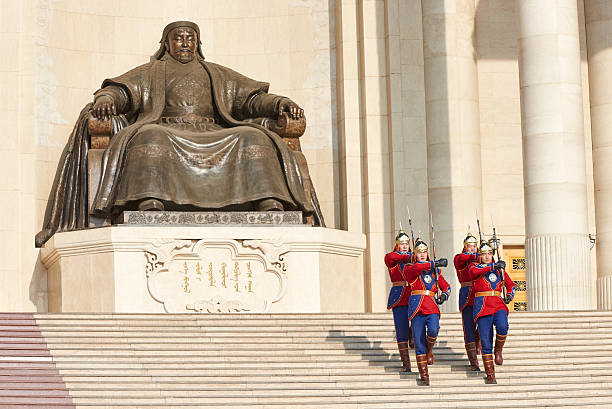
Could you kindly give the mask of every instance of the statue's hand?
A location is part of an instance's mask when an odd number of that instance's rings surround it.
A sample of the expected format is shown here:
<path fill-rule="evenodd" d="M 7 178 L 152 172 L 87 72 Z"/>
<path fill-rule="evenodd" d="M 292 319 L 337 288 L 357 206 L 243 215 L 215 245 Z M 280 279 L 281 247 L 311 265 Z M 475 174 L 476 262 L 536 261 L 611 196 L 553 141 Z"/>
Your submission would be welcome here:
<path fill-rule="evenodd" d="M 97 120 L 108 119 L 112 115 L 117 115 L 117 110 L 116 105 L 112 98 L 108 96 L 101 96 L 95 100 L 92 110 L 92 114 Z"/>
<path fill-rule="evenodd" d="M 304 117 L 304 110 L 302 109 L 296 104 L 293 101 L 287 100 L 280 103 L 278 109 L 278 115 L 280 116 L 284 112 L 288 113 L 289 116 L 293 119 L 298 119 Z"/>

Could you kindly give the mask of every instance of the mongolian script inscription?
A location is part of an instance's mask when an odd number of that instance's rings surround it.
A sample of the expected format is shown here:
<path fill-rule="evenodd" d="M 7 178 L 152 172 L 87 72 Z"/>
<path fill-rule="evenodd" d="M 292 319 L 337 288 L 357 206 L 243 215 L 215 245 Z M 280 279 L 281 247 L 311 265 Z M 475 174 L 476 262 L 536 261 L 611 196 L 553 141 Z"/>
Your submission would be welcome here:
<path fill-rule="evenodd" d="M 191 293 L 192 286 L 205 286 L 218 288 L 229 289 L 236 293 L 246 292 L 253 293 L 253 281 L 254 277 L 252 261 L 242 262 L 236 261 L 228 263 L 223 261 L 218 264 L 212 262 L 190 261 L 184 262 L 179 272 L 182 289 L 186 293 Z"/>
<path fill-rule="evenodd" d="M 286 269 L 283 254 L 289 250 L 281 243 L 252 240 L 241 241 L 231 240 L 172 240 L 163 242 L 156 242 L 145 251 L 147 262 L 146 270 L 149 293 L 157 301 L 163 303 L 166 312 L 267 312 L 272 303 L 277 301 L 283 296 L 286 286 Z"/>

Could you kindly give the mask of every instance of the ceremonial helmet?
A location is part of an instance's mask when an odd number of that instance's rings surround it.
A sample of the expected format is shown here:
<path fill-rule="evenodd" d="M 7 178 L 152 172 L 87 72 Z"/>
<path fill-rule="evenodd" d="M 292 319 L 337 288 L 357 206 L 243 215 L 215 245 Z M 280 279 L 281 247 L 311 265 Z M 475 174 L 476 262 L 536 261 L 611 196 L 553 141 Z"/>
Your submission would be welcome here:
<path fill-rule="evenodd" d="M 406 232 L 402 231 L 404 230 L 400 230 L 395 238 L 395 240 L 397 245 L 402 244 L 406 244 L 404 243 L 410 244 L 410 239 Z"/>
<path fill-rule="evenodd" d="M 480 245 L 478 251 L 479 258 L 484 254 L 489 254 L 493 255 L 493 248 L 489 242 L 490 241 L 482 241 Z"/>
<path fill-rule="evenodd" d="M 489 241 L 484 241 L 480 244 L 479 249 L 479 254 L 492 254 L 494 249 L 493 248 L 493 247 Z"/>
<path fill-rule="evenodd" d="M 417 253 L 423 253 L 428 251 L 428 247 L 427 245 L 422 239 L 418 238 L 417 238 L 415 242 L 414 252 Z"/>
<path fill-rule="evenodd" d="M 469 245 L 473 245 L 477 246 L 478 245 L 478 241 L 474 235 L 470 232 L 469 231 L 463 242 L 464 246 L 464 248 L 468 246 Z"/>

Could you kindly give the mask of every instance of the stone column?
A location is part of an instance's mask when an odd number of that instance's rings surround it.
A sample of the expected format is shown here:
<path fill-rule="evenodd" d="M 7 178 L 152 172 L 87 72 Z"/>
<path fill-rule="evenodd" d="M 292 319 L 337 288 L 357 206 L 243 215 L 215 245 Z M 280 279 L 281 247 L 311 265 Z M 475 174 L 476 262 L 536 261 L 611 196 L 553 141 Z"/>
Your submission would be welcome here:
<path fill-rule="evenodd" d="M 519 62 L 524 165 L 527 278 L 529 308 L 533 310 L 565 310 L 594 308 L 594 301 L 591 297 L 593 286 L 589 270 L 589 242 L 588 237 L 585 154 L 577 0 L 516 0 L 519 19 Z"/>
<path fill-rule="evenodd" d="M 475 11 L 473 0 L 428 0 L 422 2 L 424 71 L 425 75 L 425 87 L 427 150 L 427 173 L 429 206 L 436 226 L 437 256 L 449 258 L 451 265 L 446 271 L 445 277 L 453 288 L 451 300 L 443 306 L 446 311 L 456 311 L 458 307 L 458 284 L 452 264 L 452 257 L 462 249 L 462 241 L 470 224 L 474 234 L 477 212 L 482 216 L 482 178 L 477 69 L 473 35 Z M 428 242 L 428 219 L 417 228 L 422 227 Z"/>
<path fill-rule="evenodd" d="M 599 309 L 612 309 L 612 132 L 612 66 L 612 9 L 609 4 L 609 0 L 590 0 L 585 2 L 585 10 L 589 74 L 591 118 L 591 129 L 593 153 L 595 203 L 596 215 L 597 243 L 597 262 L 598 278 L 597 282 L 598 304 Z"/>

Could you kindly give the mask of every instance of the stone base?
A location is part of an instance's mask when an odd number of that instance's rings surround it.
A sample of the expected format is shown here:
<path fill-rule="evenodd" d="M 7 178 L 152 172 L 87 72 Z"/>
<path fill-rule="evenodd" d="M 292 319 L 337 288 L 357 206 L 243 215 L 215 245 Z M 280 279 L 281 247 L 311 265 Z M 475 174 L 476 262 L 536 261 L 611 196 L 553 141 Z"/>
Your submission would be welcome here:
<path fill-rule="evenodd" d="M 318 227 L 228 226 L 142 226 L 120 225 L 79 231 L 57 233 L 41 249 L 41 260 L 48 270 L 48 298 L 49 312 L 121 312 L 144 313 L 173 312 L 365 312 L 363 261 L 365 235 Z"/>

